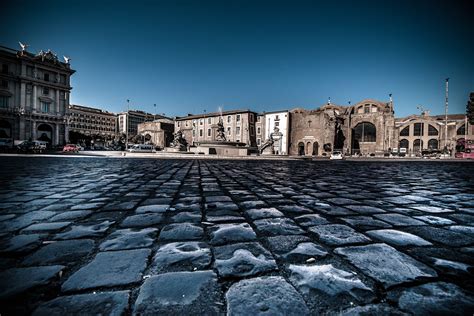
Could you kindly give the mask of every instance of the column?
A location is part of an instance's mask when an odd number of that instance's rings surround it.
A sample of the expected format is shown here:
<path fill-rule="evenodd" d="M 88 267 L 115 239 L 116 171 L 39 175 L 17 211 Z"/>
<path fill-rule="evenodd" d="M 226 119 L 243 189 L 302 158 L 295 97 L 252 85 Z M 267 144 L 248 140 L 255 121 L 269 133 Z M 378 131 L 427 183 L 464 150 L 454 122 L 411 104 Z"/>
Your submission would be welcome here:
<path fill-rule="evenodd" d="M 32 121 L 32 139 L 35 140 L 37 139 L 37 130 L 36 121 Z"/>
<path fill-rule="evenodd" d="M 33 85 L 33 111 L 38 111 L 37 100 L 37 86 L 35 85 Z"/>
<path fill-rule="evenodd" d="M 26 111 L 26 85 L 23 81 L 21 84 L 20 93 L 20 106 L 23 107 Z"/>
<path fill-rule="evenodd" d="M 56 90 L 56 99 L 55 97 L 56 103 L 56 111 L 57 115 L 60 115 L 61 112 L 60 112 L 59 91 L 60 90 Z"/>
<path fill-rule="evenodd" d="M 58 145 L 59 143 L 59 124 L 57 123 L 55 124 L 55 128 L 54 133 L 55 131 L 55 135 L 54 139 L 55 138 L 53 143 L 54 145 Z"/>

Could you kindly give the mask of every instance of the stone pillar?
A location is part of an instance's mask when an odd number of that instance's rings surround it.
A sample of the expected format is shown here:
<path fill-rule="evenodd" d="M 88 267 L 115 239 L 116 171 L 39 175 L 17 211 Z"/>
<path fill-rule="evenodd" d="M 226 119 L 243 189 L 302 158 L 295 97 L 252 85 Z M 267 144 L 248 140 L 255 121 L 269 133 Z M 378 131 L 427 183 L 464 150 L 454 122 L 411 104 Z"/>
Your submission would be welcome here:
<path fill-rule="evenodd" d="M 55 128 L 54 130 L 55 134 L 53 143 L 54 145 L 58 145 L 59 143 L 59 124 L 57 123 L 55 124 Z"/>
<path fill-rule="evenodd" d="M 38 111 L 37 100 L 37 86 L 35 85 L 33 85 L 33 111 Z"/>
<path fill-rule="evenodd" d="M 69 122 L 66 122 L 65 127 L 65 143 L 69 143 Z"/>
<path fill-rule="evenodd" d="M 37 139 L 37 128 L 36 121 L 32 121 L 32 139 L 35 140 Z"/>
<path fill-rule="evenodd" d="M 56 103 L 56 115 L 60 115 L 60 105 L 59 94 L 59 90 L 56 90 L 56 99 L 55 97 Z"/>
<path fill-rule="evenodd" d="M 23 107 L 26 111 L 26 85 L 23 81 L 21 84 L 20 93 L 20 106 Z"/>
<path fill-rule="evenodd" d="M 21 140 L 25 140 L 26 134 L 25 136 L 26 127 L 25 120 L 24 116 L 20 116 L 19 119 L 19 139 Z"/>

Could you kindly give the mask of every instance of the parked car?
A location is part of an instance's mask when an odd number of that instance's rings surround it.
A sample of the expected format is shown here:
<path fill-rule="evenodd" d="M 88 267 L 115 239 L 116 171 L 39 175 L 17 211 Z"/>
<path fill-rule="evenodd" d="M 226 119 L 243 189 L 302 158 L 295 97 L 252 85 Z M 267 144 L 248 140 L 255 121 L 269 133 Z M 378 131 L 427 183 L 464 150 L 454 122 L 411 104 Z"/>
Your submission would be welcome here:
<path fill-rule="evenodd" d="M 41 153 L 46 150 L 47 146 L 45 142 L 39 141 L 31 141 L 27 140 L 22 142 L 17 146 L 17 150 L 20 152 L 26 153 L 30 152 L 37 153 Z"/>
<path fill-rule="evenodd" d="M 132 146 L 131 146 L 129 150 L 127 151 L 132 152 L 146 152 L 150 153 L 155 152 L 155 149 L 153 145 L 141 144 L 136 144 Z"/>
<path fill-rule="evenodd" d="M 343 158 L 342 152 L 338 151 L 335 151 L 331 153 L 330 158 L 332 160 L 342 160 Z"/>
<path fill-rule="evenodd" d="M 73 144 L 66 144 L 63 148 L 63 152 L 77 152 L 79 151 L 79 147 L 77 145 Z"/>

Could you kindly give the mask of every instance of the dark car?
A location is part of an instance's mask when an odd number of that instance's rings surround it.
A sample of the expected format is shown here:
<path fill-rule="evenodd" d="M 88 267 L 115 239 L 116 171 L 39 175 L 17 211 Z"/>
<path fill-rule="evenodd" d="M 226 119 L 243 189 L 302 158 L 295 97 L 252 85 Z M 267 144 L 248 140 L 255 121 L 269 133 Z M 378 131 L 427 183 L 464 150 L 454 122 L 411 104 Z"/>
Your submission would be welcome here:
<path fill-rule="evenodd" d="M 33 141 L 27 140 L 25 141 L 24 141 L 17 146 L 17 149 L 19 152 L 26 153 L 30 152 L 35 153 L 41 153 L 46 149 L 46 145 L 37 141 Z"/>

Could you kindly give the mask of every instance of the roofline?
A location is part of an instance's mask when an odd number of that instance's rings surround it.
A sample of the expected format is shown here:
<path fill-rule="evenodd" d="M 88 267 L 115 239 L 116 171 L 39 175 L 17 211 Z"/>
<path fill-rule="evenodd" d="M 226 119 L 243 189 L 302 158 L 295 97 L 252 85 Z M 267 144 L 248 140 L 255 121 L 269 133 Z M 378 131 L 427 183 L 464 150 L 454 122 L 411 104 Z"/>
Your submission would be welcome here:
<path fill-rule="evenodd" d="M 235 110 L 223 111 L 222 113 L 218 112 L 214 112 L 198 114 L 194 115 L 183 116 L 181 117 L 177 116 L 174 120 L 179 121 L 191 119 L 203 118 L 217 116 L 226 115 L 242 113 L 252 113 L 257 114 L 256 112 L 249 109 L 245 110 Z"/>

